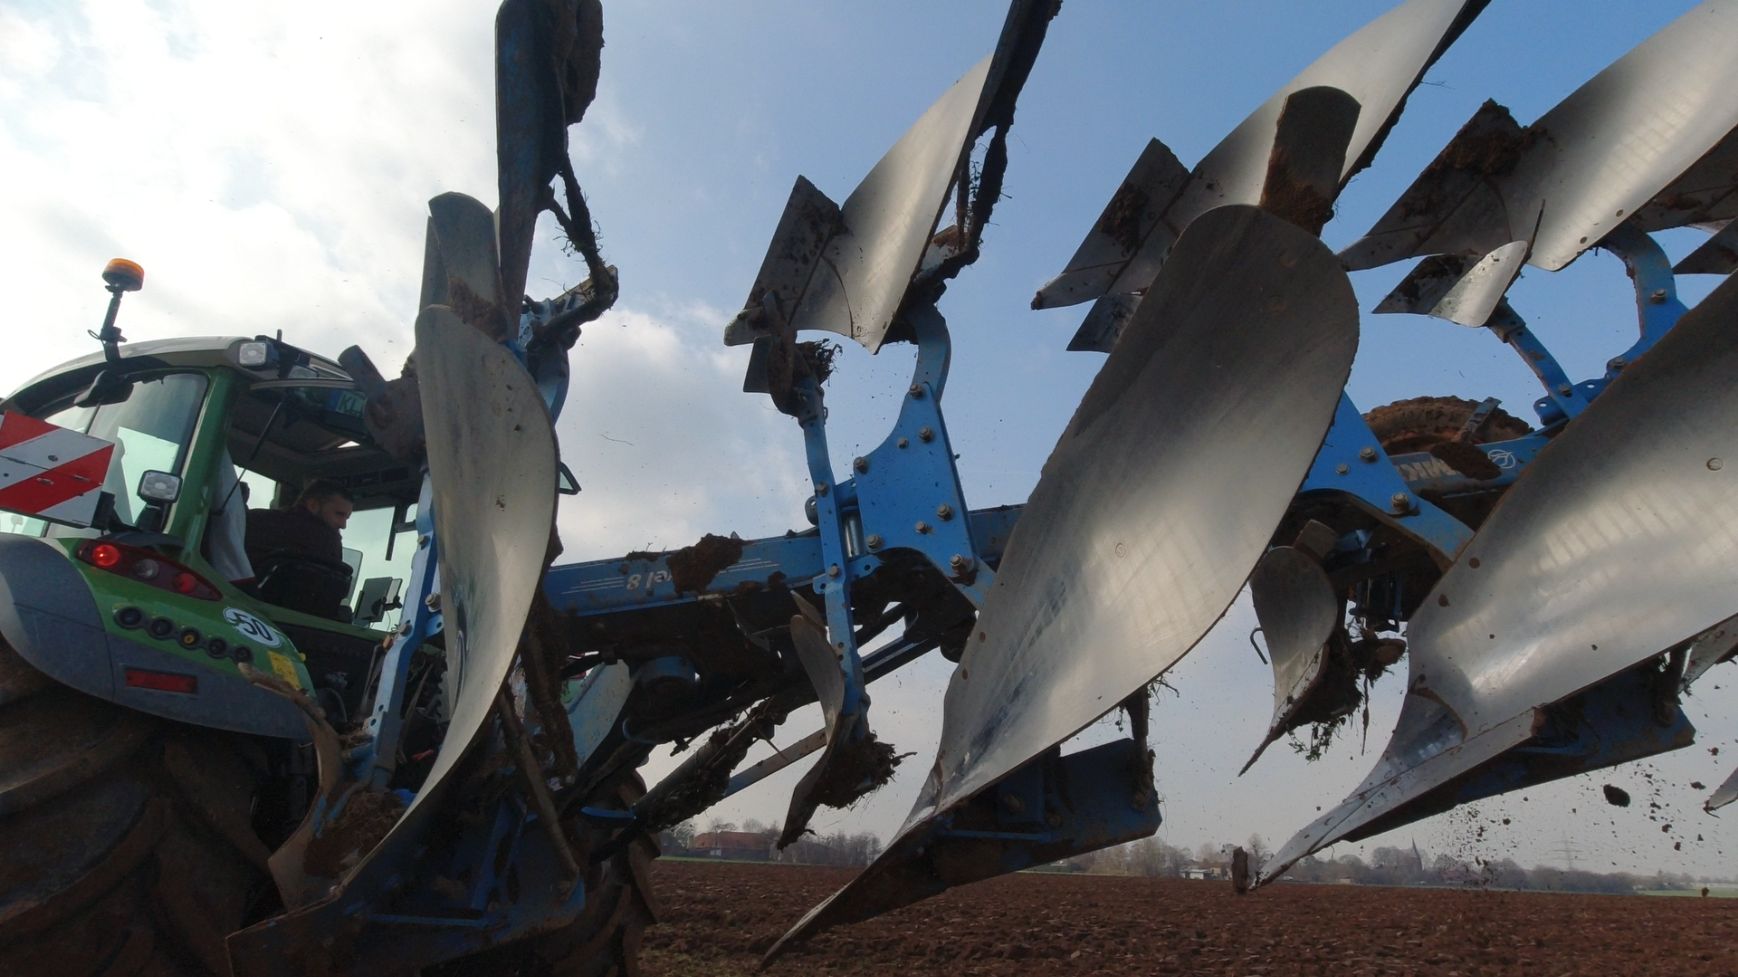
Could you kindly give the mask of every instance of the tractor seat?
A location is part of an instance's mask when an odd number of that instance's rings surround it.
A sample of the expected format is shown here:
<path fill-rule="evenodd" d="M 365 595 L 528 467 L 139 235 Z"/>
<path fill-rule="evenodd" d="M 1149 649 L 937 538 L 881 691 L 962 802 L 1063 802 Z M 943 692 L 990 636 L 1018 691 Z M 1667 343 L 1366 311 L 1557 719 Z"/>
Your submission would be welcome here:
<path fill-rule="evenodd" d="M 348 615 L 343 612 L 343 603 L 351 590 L 352 570 L 348 565 L 297 553 L 274 551 L 254 559 L 256 594 L 265 602 L 327 619 L 348 620 Z"/>

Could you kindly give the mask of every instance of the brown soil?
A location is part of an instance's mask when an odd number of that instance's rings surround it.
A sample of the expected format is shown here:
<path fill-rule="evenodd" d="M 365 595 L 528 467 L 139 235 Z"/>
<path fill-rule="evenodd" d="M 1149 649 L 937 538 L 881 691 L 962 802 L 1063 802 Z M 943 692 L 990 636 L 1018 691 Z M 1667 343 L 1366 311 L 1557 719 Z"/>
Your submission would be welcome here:
<path fill-rule="evenodd" d="M 1384 405 L 1371 410 L 1363 416 L 1386 453 L 1393 455 L 1429 451 L 1441 444 L 1453 441 L 1466 421 L 1479 406 L 1477 401 L 1454 397 L 1417 397 Z M 1471 440 L 1473 444 L 1503 441 L 1526 436 L 1532 429 L 1528 424 L 1497 407 L 1489 415 L 1480 434 Z"/>
<path fill-rule="evenodd" d="M 707 534 L 695 544 L 667 554 L 665 560 L 671 574 L 672 584 L 679 593 L 690 592 L 701 593 L 719 573 L 740 559 L 745 543 L 739 538 Z"/>
<path fill-rule="evenodd" d="M 491 299 L 479 295 L 464 281 L 456 276 L 448 276 L 448 303 L 458 317 L 463 321 L 492 339 L 504 339 L 508 327 L 508 318 L 505 310 Z"/>
<path fill-rule="evenodd" d="M 1334 199 L 1301 179 L 1292 170 L 1282 148 L 1276 148 L 1270 164 L 1268 180 L 1263 189 L 1260 207 L 1316 234 L 1334 215 Z"/>
<path fill-rule="evenodd" d="M 1124 183 L 1108 204 L 1095 229 L 1111 238 L 1122 248 L 1131 254 L 1138 249 L 1143 240 L 1141 218 L 1149 204 L 1149 196 L 1144 188 L 1134 184 Z"/>
<path fill-rule="evenodd" d="M 1531 433 L 1530 425 L 1498 408 L 1491 411 L 1478 434 L 1467 442 L 1456 441 L 1461 429 L 1480 404 L 1476 401 L 1453 397 L 1417 397 L 1374 408 L 1363 416 L 1385 451 L 1390 456 L 1426 451 L 1469 479 L 1493 479 L 1503 472 L 1475 445 L 1519 438 Z M 1488 493 L 1445 499 L 1426 491 L 1424 496 L 1476 530 L 1496 504 L 1498 494 Z"/>
<path fill-rule="evenodd" d="M 326 827 L 325 832 L 308 843 L 305 863 L 308 873 L 323 878 L 336 878 L 355 864 L 384 838 L 404 811 L 404 802 L 396 795 L 389 792 L 362 789 L 357 791 L 347 802 L 334 823 Z"/>
<path fill-rule="evenodd" d="M 913 977 L 1181 974 L 1361 977 L 1365 975 L 1693 975 L 1699 977 L 1738 975 L 1738 900 L 1282 884 L 1240 897 L 1228 883 L 1023 873 L 965 887 L 864 923 L 829 931 L 792 950 L 769 968 L 770 975 L 885 974 Z M 643 960 L 646 977 L 729 977 L 753 973 L 762 953 L 801 915 L 852 877 L 852 870 L 661 860 L 652 875 L 663 908 L 660 924 L 646 932 Z"/>
<path fill-rule="evenodd" d="M 834 808 L 844 808 L 890 781 L 899 763 L 911 753 L 896 754 L 893 746 L 878 740 L 872 732 L 866 732 L 862 738 L 844 747 L 820 782 L 815 786 L 816 796 L 820 803 Z"/>

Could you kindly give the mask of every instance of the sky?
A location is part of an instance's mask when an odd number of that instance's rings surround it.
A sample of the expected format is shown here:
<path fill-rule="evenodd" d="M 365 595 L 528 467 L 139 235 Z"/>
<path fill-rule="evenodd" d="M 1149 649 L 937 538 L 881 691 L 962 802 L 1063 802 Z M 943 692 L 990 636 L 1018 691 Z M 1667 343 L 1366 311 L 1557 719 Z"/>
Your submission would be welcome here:
<path fill-rule="evenodd" d="M 239 4 L 223 0 L 0 0 L 0 277 L 8 297 L 0 391 L 88 351 L 107 302 L 98 273 L 116 255 L 145 265 L 146 290 L 125 299 L 119 324 L 130 339 L 271 332 L 328 355 L 357 342 L 390 374 L 411 346 L 427 198 L 456 189 L 493 203 L 492 3 L 476 2 Z M 557 431 L 584 492 L 563 502 L 559 525 L 571 560 L 687 545 L 707 531 L 765 537 L 799 526 L 808 485 L 797 426 L 740 387 L 747 350 L 722 346 L 721 329 L 745 298 L 792 183 L 799 173 L 839 201 L 927 105 L 992 47 L 1005 9 L 997 2 L 713 3 L 643 0 L 609 5 L 599 94 L 570 147 L 610 261 L 621 268 L 621 300 L 575 347 L 573 391 Z M 1064 351 L 1085 308 L 1030 312 L 1032 291 L 1061 269 L 1148 138 L 1158 136 L 1191 165 L 1250 111 L 1332 44 L 1388 8 L 1387 0 L 1067 1 L 1020 100 L 1005 188 L 979 262 L 956 279 L 941 306 L 955 337 L 946 409 L 966 495 L 975 507 L 1022 501 L 1103 355 Z M 1271 678 L 1246 641 L 1254 618 L 1241 600 L 1218 629 L 1168 675 L 1153 727 L 1167 841 L 1192 848 L 1205 841 L 1279 843 L 1358 783 L 1379 754 L 1398 709 L 1399 675 L 1377 686 L 1366 749 L 1351 735 L 1313 765 L 1278 744 L 1242 779 L 1235 772 L 1265 731 Z M 1730 773 L 1738 731 L 1723 665 L 1685 705 L 1703 737 L 1680 753 L 1450 813 L 1369 842 L 1558 865 L 1573 848 L 1578 867 L 1738 875 L 1738 831 L 1699 811 L 1704 792 Z M 1686 0 L 1498 0 L 1427 76 L 1372 169 L 1352 181 L 1323 237 L 1337 248 L 1368 228 L 1483 100 L 1496 97 L 1527 123 L 1691 4 Z M 1517 358 L 1486 333 L 1418 317 L 1366 315 L 1349 394 L 1364 408 L 1415 395 L 1495 396 L 1526 418 L 1537 387 Z M 1634 339 L 1634 307 L 1619 262 L 1593 252 L 1557 275 L 1529 269 L 1510 297 L 1573 375 L 1588 378 Z M 891 833 L 903 819 L 934 750 L 947 663 L 927 660 L 872 688 L 875 729 L 912 758 L 894 782 L 846 812 L 822 811 L 815 829 Z M 880 443 L 909 380 L 910 346 L 889 346 L 877 357 L 848 345 L 827 394 L 835 464 Z M 802 762 L 702 819 L 779 821 Z M 546 227 L 529 276 L 533 294 L 554 295 L 585 275 Z M 1362 308 L 1371 309 L 1406 267 L 1355 274 Z M 1661 805 L 1611 809 L 1599 797 L 1604 782 Z M 813 711 L 793 715 L 782 740 L 808 733 Z M 1684 231 L 1663 242 L 1678 257 L 1700 237 Z M 1691 300 L 1712 283 L 1685 282 Z"/>

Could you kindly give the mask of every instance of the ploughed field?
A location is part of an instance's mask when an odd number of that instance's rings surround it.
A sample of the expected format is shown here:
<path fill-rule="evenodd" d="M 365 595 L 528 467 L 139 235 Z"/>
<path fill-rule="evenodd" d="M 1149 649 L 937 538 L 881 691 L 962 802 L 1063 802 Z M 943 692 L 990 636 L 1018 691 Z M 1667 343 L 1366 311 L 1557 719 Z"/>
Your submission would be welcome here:
<path fill-rule="evenodd" d="M 1738 977 L 1738 899 L 1665 898 L 1492 891 L 1281 884 L 1239 898 L 1228 883 L 1023 873 L 972 885 L 859 924 L 829 931 L 788 953 L 771 967 L 768 975 L 864 974 L 921 977 L 1180 974 L 1357 977 L 1364 975 L 1528 975 L 1670 975 L 1674 977 Z M 646 933 L 643 957 L 645 977 L 734 977 L 753 973 L 761 955 L 801 915 L 852 877 L 850 869 L 659 860 L 653 870 L 661 921 Z"/>

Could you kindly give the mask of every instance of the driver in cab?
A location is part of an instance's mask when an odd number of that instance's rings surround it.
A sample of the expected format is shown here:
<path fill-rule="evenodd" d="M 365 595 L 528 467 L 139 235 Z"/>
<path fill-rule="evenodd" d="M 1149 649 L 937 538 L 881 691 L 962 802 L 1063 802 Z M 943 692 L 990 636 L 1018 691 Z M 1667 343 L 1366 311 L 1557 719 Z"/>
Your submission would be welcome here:
<path fill-rule="evenodd" d="M 245 550 L 257 573 L 257 584 L 262 598 L 281 605 L 328 617 L 335 615 L 349 585 L 349 568 L 344 564 L 341 534 L 354 510 L 354 499 L 340 483 L 329 479 L 317 479 L 308 483 L 294 501 L 282 509 L 250 510 L 247 515 Z M 317 572 L 275 572 L 297 562 L 314 565 Z M 330 577 L 342 576 L 343 580 L 323 579 L 317 569 L 324 569 Z"/>

